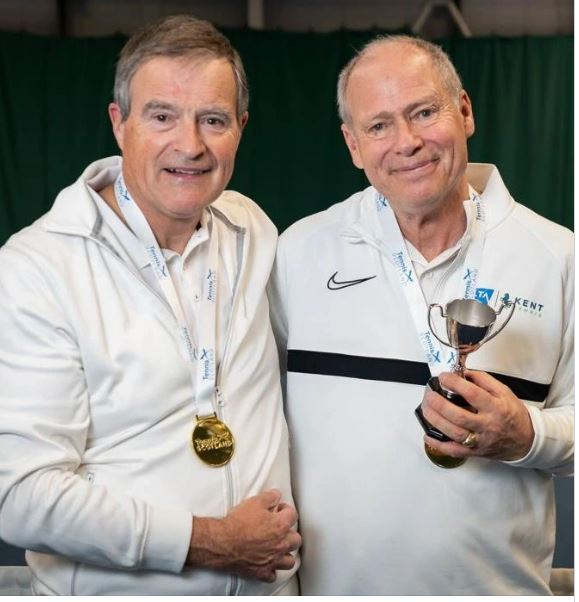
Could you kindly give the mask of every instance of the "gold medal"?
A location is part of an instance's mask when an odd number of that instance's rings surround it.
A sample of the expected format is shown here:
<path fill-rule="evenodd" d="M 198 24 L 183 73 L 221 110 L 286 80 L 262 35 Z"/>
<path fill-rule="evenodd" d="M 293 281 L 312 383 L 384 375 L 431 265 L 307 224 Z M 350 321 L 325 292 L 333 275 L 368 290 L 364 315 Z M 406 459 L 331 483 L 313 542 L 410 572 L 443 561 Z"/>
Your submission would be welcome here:
<path fill-rule="evenodd" d="M 227 464 L 230 460 L 234 452 L 235 444 L 233 435 L 227 425 L 218 419 L 215 413 L 209 416 L 201 418 L 197 417 L 197 421 L 192 434 L 192 443 L 194 451 L 201 460 L 208 465 L 218 467 Z"/>

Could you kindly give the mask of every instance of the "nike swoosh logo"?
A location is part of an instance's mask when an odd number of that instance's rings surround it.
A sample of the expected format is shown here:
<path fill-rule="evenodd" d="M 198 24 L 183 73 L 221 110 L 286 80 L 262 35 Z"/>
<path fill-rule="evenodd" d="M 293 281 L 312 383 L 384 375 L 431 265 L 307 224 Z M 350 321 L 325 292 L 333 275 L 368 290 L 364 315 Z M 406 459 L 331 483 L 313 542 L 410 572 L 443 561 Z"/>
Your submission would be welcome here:
<path fill-rule="evenodd" d="M 369 277 L 347 281 L 337 281 L 335 278 L 338 272 L 335 272 L 330 278 L 327 283 L 327 288 L 331 290 L 339 290 L 348 287 L 360 284 L 369 280 L 376 278 L 376 275 Z"/>

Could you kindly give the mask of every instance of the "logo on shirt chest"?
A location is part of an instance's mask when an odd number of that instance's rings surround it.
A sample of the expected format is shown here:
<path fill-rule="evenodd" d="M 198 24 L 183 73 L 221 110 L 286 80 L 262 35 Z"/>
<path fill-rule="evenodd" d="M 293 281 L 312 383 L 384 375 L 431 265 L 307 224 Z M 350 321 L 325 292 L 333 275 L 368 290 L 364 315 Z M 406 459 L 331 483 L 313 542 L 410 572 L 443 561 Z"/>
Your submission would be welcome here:
<path fill-rule="evenodd" d="M 476 288 L 475 299 L 483 303 L 497 307 L 504 303 L 515 302 L 515 311 L 521 311 L 537 317 L 542 317 L 544 313 L 544 305 L 538 301 L 519 296 L 515 296 L 508 292 L 502 291 L 498 289 L 482 288 Z"/>
<path fill-rule="evenodd" d="M 327 288 L 330 290 L 338 290 L 357 285 L 361 284 L 372 279 L 376 278 L 376 275 L 361 278 L 352 280 L 347 280 L 337 281 L 336 277 L 338 273 L 337 270 L 329 279 L 327 283 Z"/>

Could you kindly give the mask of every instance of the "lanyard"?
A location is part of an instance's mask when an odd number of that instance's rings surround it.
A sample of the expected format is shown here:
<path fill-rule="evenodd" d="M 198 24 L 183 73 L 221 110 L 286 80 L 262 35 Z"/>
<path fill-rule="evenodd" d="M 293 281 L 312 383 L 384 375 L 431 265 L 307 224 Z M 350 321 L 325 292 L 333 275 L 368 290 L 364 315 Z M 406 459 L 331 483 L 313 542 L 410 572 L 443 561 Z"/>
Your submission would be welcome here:
<path fill-rule="evenodd" d="M 376 192 L 376 208 L 385 232 L 386 247 L 389 258 L 397 268 L 401 285 L 420 341 L 425 353 L 432 375 L 437 375 L 454 361 L 454 351 L 441 345 L 433 335 L 428 324 L 428 308 L 404 240 L 393 210 L 383 195 Z M 478 277 L 481 264 L 486 230 L 484 208 L 481 197 L 472 190 L 470 200 L 465 203 L 465 208 L 469 212 L 470 234 L 470 242 L 467 235 L 463 244 L 468 244 L 459 285 L 458 298 L 475 298 Z"/>
<path fill-rule="evenodd" d="M 193 399 L 194 411 L 197 416 L 206 416 L 214 413 L 214 402 L 216 379 L 216 338 L 217 318 L 218 250 L 218 229 L 214 223 L 211 231 L 207 267 L 204 273 L 203 294 L 200 303 L 199 335 L 197 348 L 194 346 L 190 328 L 187 322 L 183 308 L 164 258 L 152 230 L 141 211 L 126 188 L 121 172 L 116 180 L 114 188 L 118 205 L 128 225 L 142 243 L 165 298 L 169 304 L 177 321 L 182 339 L 191 363 L 191 376 L 194 395 Z"/>

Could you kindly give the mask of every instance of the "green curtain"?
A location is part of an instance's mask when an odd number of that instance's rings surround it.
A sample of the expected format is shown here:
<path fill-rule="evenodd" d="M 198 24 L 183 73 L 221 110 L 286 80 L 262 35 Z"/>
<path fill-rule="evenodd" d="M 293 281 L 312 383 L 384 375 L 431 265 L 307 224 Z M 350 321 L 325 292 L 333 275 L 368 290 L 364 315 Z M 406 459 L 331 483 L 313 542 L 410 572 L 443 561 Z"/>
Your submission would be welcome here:
<path fill-rule="evenodd" d="M 335 86 L 340 67 L 377 31 L 359 32 L 339 31 L 326 34 L 271 31 L 225 30 L 244 60 L 250 84 L 250 119 L 244 134 L 231 187 L 255 199 L 282 230 L 301 217 L 322 210 L 367 185 L 364 174 L 353 167 L 341 135 L 335 104 Z M 119 36 L 89 39 L 65 39 L 0 32 L 0 245 L 12 233 L 29 224 L 49 208 L 59 190 L 73 182 L 90 161 L 118 152 L 108 122 L 106 104 L 110 103 L 115 59 L 126 38 Z M 470 160 L 497 163 L 514 197 L 541 214 L 571 228 L 573 223 L 573 39 L 569 36 L 537 38 L 455 38 L 440 41 L 455 62 L 473 102 L 477 129 L 470 143 Z"/>

